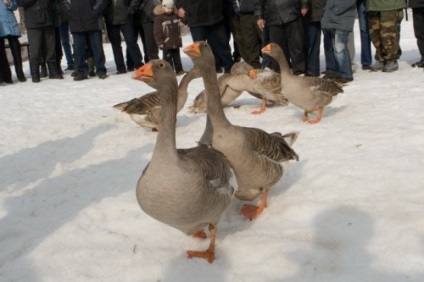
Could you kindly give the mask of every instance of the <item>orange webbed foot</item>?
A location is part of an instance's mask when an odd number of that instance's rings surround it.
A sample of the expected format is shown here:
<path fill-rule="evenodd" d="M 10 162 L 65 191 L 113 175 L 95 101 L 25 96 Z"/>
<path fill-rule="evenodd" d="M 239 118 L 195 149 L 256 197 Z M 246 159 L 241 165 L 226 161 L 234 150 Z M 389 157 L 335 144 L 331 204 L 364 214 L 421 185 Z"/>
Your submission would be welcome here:
<path fill-rule="evenodd" d="M 255 205 L 245 204 L 241 210 L 241 214 L 245 217 L 251 221 L 251 220 L 255 219 L 262 213 L 263 209 L 261 210 L 256 206 Z"/>
<path fill-rule="evenodd" d="M 189 250 L 188 252 L 187 250 L 188 257 L 191 258 L 196 257 L 206 259 L 209 263 L 213 263 L 214 259 L 215 259 L 215 255 L 213 251 L 208 250 L 204 251 L 193 251 Z"/>

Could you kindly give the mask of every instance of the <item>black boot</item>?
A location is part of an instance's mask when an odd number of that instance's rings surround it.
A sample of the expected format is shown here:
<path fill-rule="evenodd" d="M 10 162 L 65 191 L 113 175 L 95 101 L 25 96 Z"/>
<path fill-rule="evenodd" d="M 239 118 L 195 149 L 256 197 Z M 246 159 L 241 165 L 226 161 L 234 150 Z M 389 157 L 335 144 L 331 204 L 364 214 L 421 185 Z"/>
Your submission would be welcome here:
<path fill-rule="evenodd" d="M 13 36 L 13 40 L 9 40 L 10 47 L 14 62 L 15 70 L 17 77 L 20 82 L 25 82 L 26 78 L 23 71 L 22 65 L 21 46 L 17 37 L 15 39 Z"/>
<path fill-rule="evenodd" d="M 30 65 L 30 69 L 32 78 L 32 82 L 37 83 L 41 82 L 40 81 L 40 65 L 39 63 L 31 62 Z"/>
<path fill-rule="evenodd" d="M 54 62 L 48 62 L 49 76 L 50 79 L 63 79 L 63 77 L 61 73 L 60 74 L 57 68 L 57 64 L 56 61 L 52 61 Z"/>
<path fill-rule="evenodd" d="M 44 62 L 40 64 L 41 68 L 40 77 L 43 78 L 44 78 L 48 76 L 47 71 L 46 63 Z"/>

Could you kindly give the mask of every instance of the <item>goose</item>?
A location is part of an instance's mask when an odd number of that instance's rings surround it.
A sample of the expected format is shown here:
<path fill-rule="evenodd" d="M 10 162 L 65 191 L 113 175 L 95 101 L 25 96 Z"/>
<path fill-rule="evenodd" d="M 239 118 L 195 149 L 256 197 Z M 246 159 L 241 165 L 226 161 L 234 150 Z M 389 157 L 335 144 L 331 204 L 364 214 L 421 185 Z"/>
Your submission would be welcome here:
<path fill-rule="evenodd" d="M 287 105 L 287 100 L 279 93 L 281 92 L 280 75 L 274 72 L 275 76 L 269 71 L 254 70 L 252 66 L 244 62 L 236 62 L 231 69 L 231 74 L 225 74 L 219 77 L 218 81 L 221 97 L 221 103 L 224 107 L 236 99 L 245 91 L 254 97 L 262 100 L 261 108 L 250 113 L 253 114 L 260 114 L 265 111 L 267 102 L 275 102 L 282 105 Z M 198 94 L 189 108 L 191 113 L 205 113 L 207 108 L 207 101 L 205 91 L 205 89 Z M 251 71 L 262 74 L 259 78 L 249 75 Z"/>
<path fill-rule="evenodd" d="M 287 60 L 281 48 L 276 43 L 271 43 L 262 48 L 262 52 L 276 59 L 280 66 L 281 72 L 281 79 L 282 91 L 289 102 L 304 110 L 303 121 L 310 124 L 318 123 L 321 120 L 324 107 L 330 104 L 339 93 L 343 93 L 342 87 L 336 82 L 318 77 L 309 77 L 292 75 Z M 312 120 L 309 119 L 308 114 L 315 114 L 316 118 Z"/>
<path fill-rule="evenodd" d="M 152 128 L 152 131 L 157 131 L 159 121 L 160 121 L 161 108 L 160 101 L 160 93 L 157 91 L 153 91 L 142 96 L 125 102 L 114 105 L 113 108 L 117 109 L 130 115 L 131 119 L 139 125 L 143 127 Z M 192 68 L 181 80 L 178 89 L 178 96 L 177 113 L 181 110 L 186 102 L 188 95 L 188 91 L 187 89 L 190 82 L 194 79 L 200 77 L 200 72 L 196 68 Z"/>
<path fill-rule="evenodd" d="M 139 205 L 144 212 L 155 219 L 187 234 L 202 238 L 207 237 L 203 229 L 208 225 L 210 233 L 210 243 L 208 249 L 204 251 L 187 251 L 189 258 L 196 257 L 207 259 L 210 264 L 215 260 L 215 244 L 218 221 L 230 203 L 234 194 L 236 182 L 230 163 L 224 155 L 216 150 L 202 146 L 185 149 L 176 149 L 176 139 L 175 132 L 178 97 L 177 82 L 175 74 L 170 64 L 162 60 L 152 60 L 136 71 L 131 77 L 145 82 L 149 85 L 157 89 L 160 96 L 161 113 L 157 138 L 151 159 L 143 171 L 136 188 L 136 194 Z"/>
<path fill-rule="evenodd" d="M 282 177 L 285 173 L 289 160 L 299 160 L 298 156 L 291 146 L 298 136 L 298 132 L 291 132 L 284 135 L 278 132 L 270 134 L 260 129 L 233 125 L 226 117 L 220 102 L 220 94 L 214 66 L 214 56 L 207 42 L 200 41 L 192 44 L 184 49 L 185 54 L 192 58 L 194 65 L 200 69 L 207 94 L 207 124 L 202 138 L 206 143 L 210 142 L 213 148 L 223 153 L 232 164 L 238 184 L 238 188 L 235 195 L 240 200 L 251 201 L 261 195 L 261 200 L 258 206 L 247 204 L 242 207 L 241 214 L 250 220 L 257 218 L 267 205 L 267 194 Z"/>

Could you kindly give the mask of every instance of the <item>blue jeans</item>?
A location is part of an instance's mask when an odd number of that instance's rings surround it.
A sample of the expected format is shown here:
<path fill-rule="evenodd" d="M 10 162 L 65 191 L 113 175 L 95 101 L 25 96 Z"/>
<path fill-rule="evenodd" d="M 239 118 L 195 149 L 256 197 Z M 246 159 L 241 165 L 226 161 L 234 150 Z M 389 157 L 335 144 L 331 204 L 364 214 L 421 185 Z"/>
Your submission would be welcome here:
<path fill-rule="evenodd" d="M 70 37 L 69 22 L 62 22 L 60 26 L 60 40 L 61 38 L 62 47 L 64 51 L 67 63 L 68 66 L 73 65 L 74 65 L 74 59 L 73 59 L 71 47 L 70 42 Z"/>
<path fill-rule="evenodd" d="M 222 21 L 212 25 L 197 27 L 191 27 L 191 33 L 193 41 L 207 41 L 211 48 L 215 58 L 215 62 L 218 67 L 224 67 L 226 73 L 229 73 L 231 68 L 234 63 L 231 53 L 231 49 L 228 41 L 227 34 L 225 30 L 224 22 Z"/>
<path fill-rule="evenodd" d="M 96 71 L 96 75 L 102 74 L 106 74 L 107 71 L 105 67 L 105 56 L 103 47 L 102 42 L 102 33 L 100 29 L 95 31 L 79 32 L 72 33 L 74 41 L 74 53 L 75 57 L 76 69 L 77 73 L 82 76 L 87 76 L 88 68 L 86 62 L 86 45 L 90 44 L 93 54 Z"/>
<path fill-rule="evenodd" d="M 348 49 L 347 48 L 348 37 L 350 32 L 346 31 L 331 29 L 323 29 L 324 37 L 324 45 L 326 65 L 326 69 L 329 75 L 335 75 L 335 76 L 347 79 L 353 79 L 352 65 Z"/>
<path fill-rule="evenodd" d="M 365 0 L 358 0 L 357 3 L 357 8 L 359 24 L 360 29 L 361 51 L 361 62 L 362 66 L 369 66 L 372 64 L 371 41 L 369 33 L 368 24 L 368 19 L 367 12 L 365 8 Z"/>

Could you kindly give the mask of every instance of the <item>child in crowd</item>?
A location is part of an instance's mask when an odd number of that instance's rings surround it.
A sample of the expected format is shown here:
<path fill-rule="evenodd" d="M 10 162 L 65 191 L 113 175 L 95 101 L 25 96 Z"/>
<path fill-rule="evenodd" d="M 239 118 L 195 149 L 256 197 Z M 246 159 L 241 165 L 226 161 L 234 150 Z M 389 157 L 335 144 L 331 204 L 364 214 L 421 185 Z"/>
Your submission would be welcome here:
<path fill-rule="evenodd" d="M 174 10 L 174 4 L 173 0 L 163 0 L 162 5 L 156 6 L 154 12 L 156 16 L 154 22 L 154 35 L 156 43 L 163 52 L 163 59 L 167 61 L 174 69 L 177 75 L 181 75 L 187 73 L 183 70 L 180 53 L 180 49 L 182 46 L 182 41 L 180 29 L 180 19 L 177 14 Z"/>

